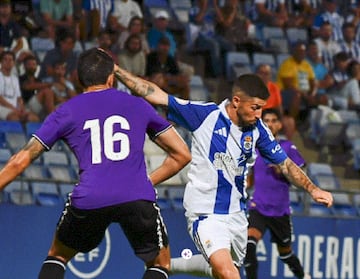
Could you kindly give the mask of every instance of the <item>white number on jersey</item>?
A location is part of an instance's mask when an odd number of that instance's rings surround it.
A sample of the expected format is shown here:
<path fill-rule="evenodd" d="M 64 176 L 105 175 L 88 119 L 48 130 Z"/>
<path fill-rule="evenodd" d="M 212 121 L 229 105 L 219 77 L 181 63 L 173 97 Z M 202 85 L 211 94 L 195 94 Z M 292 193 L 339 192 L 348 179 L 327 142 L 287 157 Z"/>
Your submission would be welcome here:
<path fill-rule="evenodd" d="M 103 131 L 104 153 L 106 158 L 113 161 L 119 161 L 125 159 L 129 155 L 130 149 L 130 142 L 127 134 L 113 131 L 114 124 L 120 124 L 120 127 L 125 130 L 130 130 L 130 126 L 128 121 L 123 117 L 117 115 L 113 115 L 106 119 L 103 124 Z M 100 123 L 99 119 L 94 119 L 92 120 L 87 120 L 84 125 L 82 129 L 90 129 L 91 136 L 92 158 L 92 164 L 98 164 L 102 163 L 101 152 L 102 152 L 101 139 L 101 134 Z M 120 146 L 120 150 L 115 152 L 114 147 L 114 142 L 119 142 Z"/>

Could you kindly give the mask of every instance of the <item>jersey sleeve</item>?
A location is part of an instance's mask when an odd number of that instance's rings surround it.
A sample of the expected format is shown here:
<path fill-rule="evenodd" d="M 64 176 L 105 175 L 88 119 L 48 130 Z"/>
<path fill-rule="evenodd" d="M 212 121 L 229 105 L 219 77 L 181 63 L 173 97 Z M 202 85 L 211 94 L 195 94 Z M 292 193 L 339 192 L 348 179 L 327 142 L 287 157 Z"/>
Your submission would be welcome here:
<path fill-rule="evenodd" d="M 148 135 L 152 140 L 165 131 L 172 127 L 172 126 L 165 118 L 158 114 L 156 110 L 149 104 L 143 100 L 139 98 L 139 100 L 141 100 L 143 107 L 141 111 L 145 113 L 146 112 L 147 117 L 148 121 L 147 128 L 147 133 Z"/>
<path fill-rule="evenodd" d="M 66 104 L 60 106 L 45 119 L 39 130 L 37 130 L 33 136 L 39 140 L 44 146 L 49 151 L 56 141 L 63 137 L 66 133 L 70 132 L 73 128 L 70 121 L 71 117 L 70 111 L 66 109 Z"/>
<path fill-rule="evenodd" d="M 257 125 L 259 132 L 259 138 L 257 142 L 257 147 L 261 155 L 264 159 L 267 164 L 271 163 L 274 164 L 279 164 L 285 160 L 288 157 L 287 154 L 276 140 L 272 134 L 272 133 L 268 128 L 262 121 L 262 120 L 257 121 Z"/>
<path fill-rule="evenodd" d="M 183 100 L 169 95 L 168 115 L 168 119 L 189 130 L 190 131 L 195 131 L 203 122 L 210 113 L 218 108 L 216 104 L 212 103 L 208 103 L 194 102 L 187 100 Z"/>

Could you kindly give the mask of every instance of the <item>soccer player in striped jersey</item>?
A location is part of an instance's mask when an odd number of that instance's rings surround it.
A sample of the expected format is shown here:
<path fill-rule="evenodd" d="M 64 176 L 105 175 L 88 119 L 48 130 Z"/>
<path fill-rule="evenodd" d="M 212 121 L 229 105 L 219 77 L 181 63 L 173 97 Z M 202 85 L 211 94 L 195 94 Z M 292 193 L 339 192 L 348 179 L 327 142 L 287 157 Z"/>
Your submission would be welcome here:
<path fill-rule="evenodd" d="M 59 107 L 45 119 L 41 127 L 35 133 L 26 146 L 13 156 L 0 172 L 0 191 L 20 174 L 45 151 L 50 150 L 56 141 L 60 139 L 64 140 L 72 150 L 79 163 L 79 181 L 70 196 L 57 226 L 53 242 L 39 274 L 39 279 L 63 279 L 67 263 L 79 252 L 87 253 L 99 245 L 110 223 L 118 223 L 123 230 L 134 252 L 147 266 L 142 279 L 167 279 L 170 265 L 170 253 L 167 233 L 159 208 L 156 204 L 156 194 L 153 186 L 173 176 L 190 161 L 191 157 L 188 147 L 172 125 L 162 117 L 146 101 L 114 89 L 114 61 L 104 50 L 93 48 L 82 53 L 79 58 L 78 67 L 79 80 L 85 89 L 83 93 L 70 99 Z M 148 176 L 146 169 L 143 149 L 146 133 L 168 154 L 162 164 Z M 141 111 L 140 118 L 137 110 Z"/>
<path fill-rule="evenodd" d="M 247 229 L 248 223 L 245 211 L 246 187 L 249 168 L 254 165 L 256 156 L 256 147 L 260 151 L 261 155 L 274 165 L 278 165 L 281 171 L 291 183 L 308 191 L 314 200 L 327 206 L 332 206 L 333 200 L 331 193 L 318 188 L 306 175 L 288 156 L 275 139 L 271 132 L 261 119 L 262 108 L 265 104 L 269 94 L 265 84 L 256 74 L 250 74 L 242 75 L 235 80 L 232 91 L 232 96 L 225 100 L 219 105 L 212 103 L 203 103 L 180 99 L 169 95 L 154 84 L 135 76 L 128 72 L 118 67 L 115 73 L 116 77 L 128 87 L 133 93 L 143 97 L 152 104 L 166 106 L 168 113 L 168 119 L 183 126 L 192 132 L 192 141 L 191 145 L 192 159 L 188 175 L 189 181 L 186 186 L 184 197 L 185 214 L 187 219 L 189 233 L 198 249 L 206 260 L 210 263 L 214 277 L 224 279 L 239 279 L 240 275 L 237 267 L 241 265 L 245 256 L 247 243 Z"/>

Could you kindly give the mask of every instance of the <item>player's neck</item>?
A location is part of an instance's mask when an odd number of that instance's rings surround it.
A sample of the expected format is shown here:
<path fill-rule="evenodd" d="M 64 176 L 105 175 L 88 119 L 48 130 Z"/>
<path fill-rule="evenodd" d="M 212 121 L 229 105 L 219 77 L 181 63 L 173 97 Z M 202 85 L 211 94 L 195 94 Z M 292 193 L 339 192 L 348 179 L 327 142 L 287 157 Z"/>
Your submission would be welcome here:
<path fill-rule="evenodd" d="M 99 91 L 105 90 L 109 88 L 109 86 L 107 85 L 93 85 L 95 86 L 90 86 L 85 89 L 84 92 L 85 93 L 89 93 Z"/>

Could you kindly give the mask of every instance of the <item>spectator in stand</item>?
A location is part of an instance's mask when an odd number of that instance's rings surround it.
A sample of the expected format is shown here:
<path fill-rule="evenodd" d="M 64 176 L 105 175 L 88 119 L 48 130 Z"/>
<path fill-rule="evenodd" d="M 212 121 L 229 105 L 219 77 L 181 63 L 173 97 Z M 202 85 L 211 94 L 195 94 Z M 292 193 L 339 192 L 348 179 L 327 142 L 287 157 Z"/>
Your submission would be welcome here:
<path fill-rule="evenodd" d="M 311 65 L 305 60 L 306 54 L 306 45 L 302 42 L 296 42 L 291 49 L 291 55 L 280 65 L 277 76 L 277 82 L 279 85 L 282 92 L 283 104 L 285 114 L 293 117 L 296 121 L 300 120 L 300 112 L 307 112 L 308 108 L 313 105 L 311 102 L 316 93 L 316 84 L 315 75 Z"/>
<path fill-rule="evenodd" d="M 287 23 L 287 27 L 293 27 L 304 28 L 308 29 L 312 27 L 315 16 L 319 13 L 322 1 L 323 0 L 289 0 L 291 1 L 286 1 L 286 5 L 289 12 L 288 20 Z"/>
<path fill-rule="evenodd" d="M 333 57 L 336 53 L 340 52 L 340 45 L 333 39 L 332 38 L 332 27 L 330 23 L 328 22 L 323 22 L 321 26 L 319 31 L 319 35 L 315 40 L 315 41 L 318 46 L 319 52 L 322 58 L 322 61 L 327 68 L 328 70 L 332 69 L 334 65 L 333 62 Z"/>
<path fill-rule="evenodd" d="M 11 0 L 0 0 L 0 34 L 1 32 L 0 41 L 0 53 L 4 50 L 10 50 L 15 54 L 16 60 L 22 60 L 24 56 L 21 56 L 21 54 L 27 55 L 29 52 L 29 46 L 25 37 L 24 36 L 23 31 L 20 25 L 12 18 L 13 16 L 11 4 Z"/>
<path fill-rule="evenodd" d="M 52 84 L 51 89 L 54 93 L 54 100 L 55 106 L 57 106 L 65 102 L 71 98 L 77 95 L 75 88 L 73 84 L 66 76 L 66 62 L 63 60 L 58 60 L 60 61 L 56 61 L 53 65 L 53 73 L 51 77 L 46 78 L 47 82 Z"/>
<path fill-rule="evenodd" d="M 331 38 L 336 41 L 339 41 L 343 39 L 342 32 L 342 26 L 344 22 L 344 20 L 343 16 L 338 13 L 338 7 L 337 0 L 323 0 L 323 8 L 319 14 L 315 16 L 312 28 L 313 36 L 313 37 L 317 37 L 319 34 L 320 29 L 324 22 L 329 22 L 332 28 Z"/>
<path fill-rule="evenodd" d="M 117 45 L 120 50 L 125 48 L 125 43 L 130 35 L 135 34 L 139 35 L 140 36 L 142 49 L 146 56 L 150 52 L 150 48 L 147 40 L 146 33 L 146 27 L 145 27 L 143 18 L 142 18 L 138 16 L 133 16 L 130 21 L 128 28 L 122 32 L 121 33 Z"/>
<path fill-rule="evenodd" d="M 283 111 L 281 91 L 279 87 L 276 83 L 272 81 L 272 71 L 270 65 L 266 64 L 259 64 L 256 69 L 256 73 L 263 81 L 266 85 L 268 89 L 270 95 L 267 100 L 266 104 L 263 108 L 263 110 L 268 109 L 276 109 L 281 114 L 282 126 L 282 131 L 284 135 L 285 135 L 287 139 L 291 140 L 296 131 L 296 124 L 294 120 L 291 116 L 284 115 Z"/>
<path fill-rule="evenodd" d="M 227 52 L 236 50 L 235 45 L 222 36 L 218 36 L 215 31 L 216 14 L 215 10 L 220 8 L 219 1 L 199 0 L 198 1 L 191 13 L 191 22 L 193 47 L 198 50 L 207 51 L 209 56 L 209 67 L 207 74 L 214 77 L 222 76 L 225 71 L 225 57 Z"/>
<path fill-rule="evenodd" d="M 347 68 L 349 79 L 345 83 L 343 87 L 339 90 L 334 91 L 330 96 L 333 102 L 333 107 L 338 109 L 351 110 L 356 110 L 360 113 L 360 90 L 359 86 L 360 78 L 360 66 L 359 61 L 353 60 L 348 64 Z"/>
<path fill-rule="evenodd" d="M 41 64 L 41 69 L 39 74 L 39 78 L 42 79 L 53 75 L 54 70 L 53 66 L 56 62 L 61 60 L 65 60 L 66 64 L 66 77 L 73 83 L 77 86 L 77 76 L 76 69 L 78 54 L 74 50 L 75 42 L 76 38 L 74 32 L 70 29 L 59 29 L 57 36 L 57 41 L 54 48 L 46 52 L 46 54 Z"/>
<path fill-rule="evenodd" d="M 138 34 L 131 34 L 125 42 L 125 47 L 118 56 L 119 66 L 135 75 L 142 77 L 145 76 L 146 64 L 146 56 L 142 48 L 142 40 Z"/>
<path fill-rule="evenodd" d="M 112 13 L 110 13 L 109 18 L 109 26 L 110 24 L 112 30 L 118 30 L 121 32 L 125 31 L 128 27 L 130 21 L 132 17 L 137 16 L 143 18 L 143 14 L 141 8 L 137 2 L 132 0 L 114 0 L 114 9 Z"/>
<path fill-rule="evenodd" d="M 355 40 L 356 32 L 356 28 L 354 24 L 349 22 L 346 22 L 342 27 L 343 35 L 343 39 L 340 43 L 340 47 L 341 51 L 343 51 L 349 54 L 349 56 L 358 61 L 360 61 L 360 45 Z"/>
<path fill-rule="evenodd" d="M 164 37 L 164 36 L 168 38 L 170 45 L 169 54 L 173 57 L 174 57 L 177 49 L 176 41 L 174 35 L 168 30 L 169 22 L 169 15 L 167 11 L 163 10 L 159 10 L 155 15 L 154 18 L 153 25 L 147 33 L 147 40 L 149 44 L 150 50 L 156 50 L 158 46 L 160 39 Z"/>
<path fill-rule="evenodd" d="M 13 13 L 13 17 L 15 21 L 19 23 L 22 28 L 24 32 L 24 36 L 27 37 L 35 35 L 39 30 L 40 26 L 39 25 L 38 19 L 34 10 L 33 5 L 33 1 L 15 0 L 11 0 L 12 11 Z"/>
<path fill-rule="evenodd" d="M 56 30 L 59 28 L 74 28 L 73 15 L 73 5 L 71 0 L 40 0 L 40 12 L 42 16 L 44 23 L 41 25 L 47 27 L 49 34 L 49 36 L 55 40 L 57 35 Z"/>
<path fill-rule="evenodd" d="M 328 77 L 328 73 L 329 71 L 322 62 L 321 60 L 321 56 L 320 56 L 317 44 L 313 41 L 311 41 L 308 45 L 307 52 L 307 56 L 306 58 L 312 67 L 315 74 L 315 78 L 317 82 L 317 89 L 315 97 L 316 98 L 318 99 L 318 103 L 323 105 L 327 105 L 328 103 L 327 89 L 331 86 L 332 83 L 330 78 Z"/>
<path fill-rule="evenodd" d="M 348 66 L 351 61 L 350 57 L 349 56 L 346 52 L 339 52 L 333 57 L 334 61 L 334 68 L 330 70 L 326 78 L 329 79 L 330 85 L 327 91 L 331 99 L 331 95 L 337 95 L 339 91 L 343 90 L 343 89 L 345 85 L 349 79 L 350 78 L 348 74 Z"/>
<path fill-rule="evenodd" d="M 98 37 L 101 30 L 105 30 L 107 26 L 109 14 L 113 12 L 114 6 L 114 0 L 76 0 L 81 1 L 82 9 L 82 15 L 80 19 L 80 23 L 79 27 L 80 31 L 80 37 L 81 41 L 94 41 Z"/>
<path fill-rule="evenodd" d="M 252 17 L 254 23 L 260 27 L 264 26 L 268 26 L 285 27 L 287 23 L 288 19 L 288 15 L 285 4 L 285 0 L 274 0 L 276 1 L 268 0 L 254 0 L 253 13 L 254 13 Z"/>
<path fill-rule="evenodd" d="M 23 63 L 24 67 L 25 73 L 19 77 L 20 85 L 21 92 L 24 103 L 27 108 L 35 113 L 39 116 L 40 120 L 43 120 L 47 115 L 53 111 L 55 107 L 54 102 L 54 92 L 50 89 L 51 83 L 42 82 L 39 78 L 35 76 L 38 67 L 38 63 L 35 56 L 30 55 L 25 58 Z"/>
<path fill-rule="evenodd" d="M 170 48 L 170 40 L 166 37 L 164 37 L 159 40 L 158 46 L 156 50 L 151 52 L 147 55 L 146 66 L 146 76 L 149 77 L 153 76 L 153 74 L 161 73 L 165 82 L 163 89 L 173 95 L 178 95 L 178 97 L 188 99 L 190 91 L 190 84 L 189 79 L 187 75 L 181 73 L 177 62 L 174 57 L 171 56 L 169 52 Z"/>
<path fill-rule="evenodd" d="M 99 47 L 109 54 L 113 59 L 116 64 L 118 64 L 118 56 L 113 52 L 112 47 L 111 35 L 109 31 L 107 30 L 103 30 L 99 32 L 97 40 L 98 42 L 98 47 Z"/>
<path fill-rule="evenodd" d="M 22 98 L 19 84 L 19 80 L 17 76 L 11 72 L 15 64 L 15 54 L 10 51 L 3 51 L 0 55 L 0 64 L 1 68 L 0 73 L 0 119 L 3 120 L 16 121 L 20 121 L 24 123 L 29 122 L 38 122 L 39 118 L 36 114 L 26 109 Z"/>

